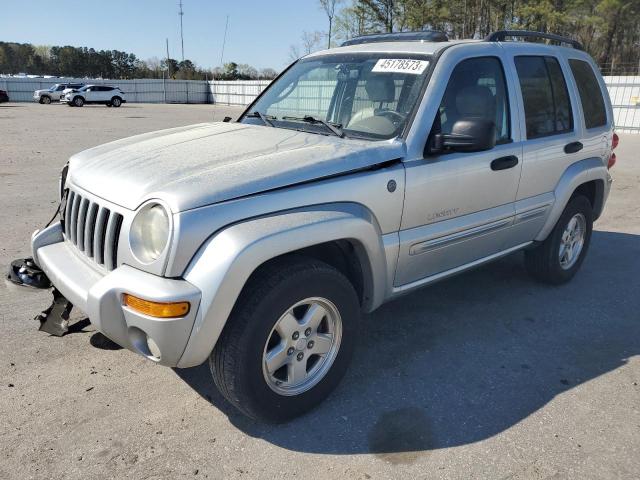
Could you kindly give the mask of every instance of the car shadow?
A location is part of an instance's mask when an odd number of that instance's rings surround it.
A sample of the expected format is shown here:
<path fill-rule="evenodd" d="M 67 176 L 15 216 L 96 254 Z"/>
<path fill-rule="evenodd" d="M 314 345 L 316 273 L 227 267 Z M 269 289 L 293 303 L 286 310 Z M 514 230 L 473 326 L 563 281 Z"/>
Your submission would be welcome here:
<path fill-rule="evenodd" d="M 567 285 L 554 287 L 538 284 L 527 276 L 519 253 L 405 296 L 386 305 L 363 319 L 359 341 L 352 365 L 337 391 L 314 411 L 285 425 L 265 425 L 240 415 L 213 387 L 207 364 L 174 372 L 229 418 L 232 423 L 247 434 L 294 451 L 336 454 L 374 453 L 392 462 L 411 462 L 420 452 L 472 443 L 496 435 L 531 415 L 559 394 L 625 364 L 629 358 L 640 353 L 639 297 L 640 236 L 609 232 L 594 232 L 590 251 L 578 275 Z"/>

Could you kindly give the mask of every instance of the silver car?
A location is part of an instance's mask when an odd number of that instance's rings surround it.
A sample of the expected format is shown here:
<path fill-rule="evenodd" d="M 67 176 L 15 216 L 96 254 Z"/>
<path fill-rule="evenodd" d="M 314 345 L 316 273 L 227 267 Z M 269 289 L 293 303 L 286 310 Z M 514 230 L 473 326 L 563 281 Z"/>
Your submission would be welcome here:
<path fill-rule="evenodd" d="M 49 104 L 53 101 L 59 101 L 66 91 L 70 91 L 74 89 L 79 89 L 85 85 L 81 83 L 57 83 L 46 89 L 35 90 L 33 95 L 33 99 L 39 103 L 44 104 Z"/>
<path fill-rule="evenodd" d="M 251 104 L 236 122 L 201 124 L 144 134 L 102 145 L 73 156 L 61 181 L 61 220 L 32 236 L 33 257 L 60 293 L 89 316 L 93 324 L 111 340 L 159 364 L 182 368 L 209 363 L 215 385 L 231 403 L 253 418 L 282 422 L 314 407 L 334 389 L 346 371 L 359 333 L 360 316 L 400 295 L 516 251 L 525 250 L 526 267 L 536 279 L 555 285 L 574 277 L 588 250 L 593 223 L 601 214 L 610 189 L 615 144 L 611 104 L 596 65 L 575 41 L 547 34 L 497 32 L 483 41 L 449 41 L 439 32 L 421 32 L 357 38 L 340 47 L 308 55 L 291 65 Z M 526 40 L 547 40 L 550 44 L 507 40 L 524 34 Z"/>

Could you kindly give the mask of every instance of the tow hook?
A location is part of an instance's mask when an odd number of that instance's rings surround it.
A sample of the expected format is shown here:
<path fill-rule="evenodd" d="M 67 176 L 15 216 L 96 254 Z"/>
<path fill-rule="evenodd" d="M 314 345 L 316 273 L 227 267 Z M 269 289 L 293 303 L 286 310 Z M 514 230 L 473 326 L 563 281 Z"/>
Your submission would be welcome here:
<path fill-rule="evenodd" d="M 55 287 L 53 290 L 53 301 L 51 305 L 34 319 L 40 322 L 39 330 L 43 331 L 55 336 L 62 336 L 69 331 L 69 320 L 70 314 L 73 307 L 72 303 L 67 300 Z"/>

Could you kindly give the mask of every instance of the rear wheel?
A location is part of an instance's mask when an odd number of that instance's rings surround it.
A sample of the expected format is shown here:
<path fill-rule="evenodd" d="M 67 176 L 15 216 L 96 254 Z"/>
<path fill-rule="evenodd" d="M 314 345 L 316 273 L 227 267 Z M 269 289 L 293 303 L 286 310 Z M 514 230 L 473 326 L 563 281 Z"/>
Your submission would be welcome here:
<path fill-rule="evenodd" d="M 236 407 L 251 417 L 265 421 L 282 422 L 302 414 L 316 406 L 335 388 L 344 374 L 352 356 L 360 311 L 358 297 L 352 285 L 342 273 L 327 264 L 305 257 L 288 257 L 274 262 L 256 272 L 243 291 L 210 358 L 210 368 L 216 385 L 222 394 Z"/>
<path fill-rule="evenodd" d="M 555 226 L 545 241 L 533 249 L 525 252 L 525 264 L 530 274 L 539 281 L 552 284 L 560 284 L 568 282 L 575 274 L 580 267 L 587 253 L 592 232 L 593 220 L 592 205 L 584 195 L 577 195 L 570 200 Z"/>
<path fill-rule="evenodd" d="M 120 98 L 118 97 L 113 97 L 110 102 L 112 106 L 116 108 L 120 107 L 122 102 Z"/>
<path fill-rule="evenodd" d="M 73 102 L 74 106 L 78 107 L 82 107 L 84 104 L 84 99 L 80 96 L 76 96 L 73 100 Z"/>

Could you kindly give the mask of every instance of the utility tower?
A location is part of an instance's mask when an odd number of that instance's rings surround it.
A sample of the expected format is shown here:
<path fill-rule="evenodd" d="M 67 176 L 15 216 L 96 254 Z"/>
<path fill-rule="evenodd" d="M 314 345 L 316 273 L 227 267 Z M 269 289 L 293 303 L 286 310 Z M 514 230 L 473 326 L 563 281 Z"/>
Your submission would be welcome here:
<path fill-rule="evenodd" d="M 180 0 L 179 3 L 179 8 L 180 26 L 181 44 L 181 48 L 182 60 L 184 63 L 184 50 L 183 29 L 183 14 L 184 16 L 182 0 Z"/>

